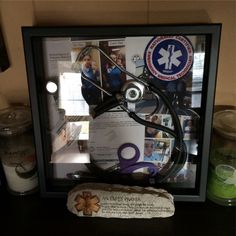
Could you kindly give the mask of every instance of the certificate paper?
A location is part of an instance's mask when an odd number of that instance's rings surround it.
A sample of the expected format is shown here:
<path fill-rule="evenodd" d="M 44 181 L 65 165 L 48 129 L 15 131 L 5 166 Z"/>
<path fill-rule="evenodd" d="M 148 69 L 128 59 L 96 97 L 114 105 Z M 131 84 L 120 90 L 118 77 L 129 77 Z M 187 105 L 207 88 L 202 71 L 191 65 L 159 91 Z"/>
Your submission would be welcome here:
<path fill-rule="evenodd" d="M 128 114 L 122 111 L 121 112 L 115 111 L 117 112 L 108 112 L 98 117 L 90 123 L 90 128 L 89 139 L 88 144 L 90 153 L 96 161 L 100 162 L 109 161 L 118 161 L 117 155 L 117 151 L 120 146 L 125 143 L 134 143 L 139 147 L 140 153 L 144 153 L 144 139 L 145 127 L 136 122 L 128 116 Z M 139 158 L 143 158 L 141 154 Z"/>

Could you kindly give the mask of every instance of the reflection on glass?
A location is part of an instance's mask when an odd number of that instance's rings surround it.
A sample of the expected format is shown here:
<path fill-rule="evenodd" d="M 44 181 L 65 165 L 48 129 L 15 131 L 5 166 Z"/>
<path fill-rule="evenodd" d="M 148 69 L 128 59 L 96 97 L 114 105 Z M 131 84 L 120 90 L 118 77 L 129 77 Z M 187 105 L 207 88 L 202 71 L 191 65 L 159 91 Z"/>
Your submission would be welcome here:
<path fill-rule="evenodd" d="M 197 143 L 200 134 L 196 128 L 199 116 L 194 109 L 201 107 L 201 103 L 205 57 L 205 36 L 186 36 L 186 37 L 191 49 L 191 65 L 187 72 L 182 71 L 181 78 L 169 79 L 164 80 L 153 75 L 148 68 L 145 52 L 153 37 L 131 37 L 116 39 L 100 39 L 90 40 L 71 38 L 46 38 L 44 41 L 46 89 L 48 96 L 49 130 L 51 137 L 52 150 L 51 161 L 54 165 L 55 175 L 59 178 L 66 178 L 67 173 L 76 173 L 77 177 L 82 172 L 89 172 L 85 165 L 93 160 L 103 168 L 111 167 L 118 163 L 117 150 L 125 142 L 135 143 L 138 147 L 141 154 L 138 161 L 144 162 L 145 140 L 155 142 L 155 152 L 161 157 L 155 164 L 164 166 L 168 161 L 172 162 L 172 150 L 176 142 L 169 132 L 146 127 L 130 118 L 127 113 L 116 107 L 93 120 L 90 119 L 90 111 L 98 104 L 104 101 L 110 95 L 101 91 L 87 80 L 81 77 L 81 71 L 96 84 L 114 96 L 122 90 L 131 78 L 119 69 L 118 65 L 133 74 L 139 76 L 148 81 L 164 92 L 168 97 L 177 114 L 184 133 L 184 137 L 189 155 L 194 159 L 198 156 Z M 169 112 L 161 98 L 152 94 L 149 89 L 145 89 L 144 94 L 137 103 L 127 102 L 127 108 L 138 114 L 141 119 L 159 124 L 173 130 L 173 122 Z M 176 45 L 172 45 L 172 40 L 166 51 L 164 43 L 155 53 L 163 56 L 154 62 L 166 65 L 165 72 L 170 74 L 182 63 L 184 55 Z M 95 50 L 91 50 L 85 55 L 77 58 L 82 49 L 89 45 L 98 46 L 118 64 L 113 64 L 106 57 Z M 190 168 L 195 178 L 196 166 Z M 187 171 L 186 164 L 182 171 Z M 192 121 L 194 131 L 190 126 Z"/>
<path fill-rule="evenodd" d="M 192 77 L 192 107 L 200 107 L 201 105 L 201 95 L 203 79 L 204 67 L 205 57 L 205 53 L 203 52 L 199 52 L 194 54 L 193 74 Z"/>
<path fill-rule="evenodd" d="M 46 84 L 46 88 L 49 93 L 53 93 L 57 92 L 57 88 L 58 90 L 56 83 L 55 83 L 51 81 L 50 81 Z"/>
<path fill-rule="evenodd" d="M 81 80 L 81 74 L 79 73 L 62 73 L 64 74 L 60 74 L 59 81 L 59 107 L 65 109 L 67 117 L 68 116 L 88 116 L 89 114 L 89 106 L 86 102 L 82 95 L 81 90 L 82 83 Z"/>

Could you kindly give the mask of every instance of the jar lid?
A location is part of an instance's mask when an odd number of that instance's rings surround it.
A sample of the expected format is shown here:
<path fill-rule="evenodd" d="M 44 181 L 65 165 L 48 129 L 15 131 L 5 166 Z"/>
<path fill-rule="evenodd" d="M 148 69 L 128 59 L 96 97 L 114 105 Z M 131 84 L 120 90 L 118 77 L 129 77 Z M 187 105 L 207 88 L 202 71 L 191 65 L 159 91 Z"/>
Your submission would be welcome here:
<path fill-rule="evenodd" d="M 29 107 L 23 106 L 15 106 L 0 110 L 0 136 L 8 136 L 20 134 L 30 129 L 31 127 L 31 111 Z"/>
<path fill-rule="evenodd" d="M 214 114 L 213 127 L 213 128 L 223 136 L 226 138 L 232 139 L 236 139 L 236 110 L 224 110 L 217 112 Z"/>

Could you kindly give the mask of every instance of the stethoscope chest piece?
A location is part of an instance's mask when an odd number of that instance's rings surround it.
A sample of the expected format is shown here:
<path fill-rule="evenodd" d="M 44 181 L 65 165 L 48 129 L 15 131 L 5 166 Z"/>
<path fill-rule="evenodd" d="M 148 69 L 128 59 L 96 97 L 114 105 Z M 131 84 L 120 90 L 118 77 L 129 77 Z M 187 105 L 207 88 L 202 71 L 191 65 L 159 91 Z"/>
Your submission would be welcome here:
<path fill-rule="evenodd" d="M 122 88 L 121 91 L 126 101 L 131 103 L 135 103 L 141 100 L 143 97 L 145 89 L 145 86 L 138 82 L 136 81 L 130 80 L 126 82 Z"/>

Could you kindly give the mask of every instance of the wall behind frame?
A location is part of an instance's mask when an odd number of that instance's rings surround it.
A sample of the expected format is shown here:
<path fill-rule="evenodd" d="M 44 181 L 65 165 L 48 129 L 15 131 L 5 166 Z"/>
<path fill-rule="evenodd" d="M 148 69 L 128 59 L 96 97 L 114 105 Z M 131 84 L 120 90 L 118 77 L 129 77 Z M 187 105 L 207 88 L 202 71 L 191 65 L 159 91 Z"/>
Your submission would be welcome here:
<path fill-rule="evenodd" d="M 0 93 L 6 96 L 9 102 L 18 102 L 29 103 L 28 90 L 21 33 L 21 26 L 31 26 L 35 25 L 42 26 L 59 25 L 63 26 L 70 25 L 100 25 L 133 24 L 155 24 L 178 23 L 221 23 L 223 24 L 218 72 L 218 79 L 216 93 L 215 104 L 220 105 L 236 105 L 236 1 L 209 1 L 193 0 L 185 1 L 167 0 L 163 1 L 153 0 L 122 0 L 118 1 L 114 0 L 77 0 L 72 1 L 40 0 L 27 0 L 23 1 L 17 0 L 0 0 L 0 22 L 4 37 L 11 65 L 8 70 L 0 74 Z"/>

